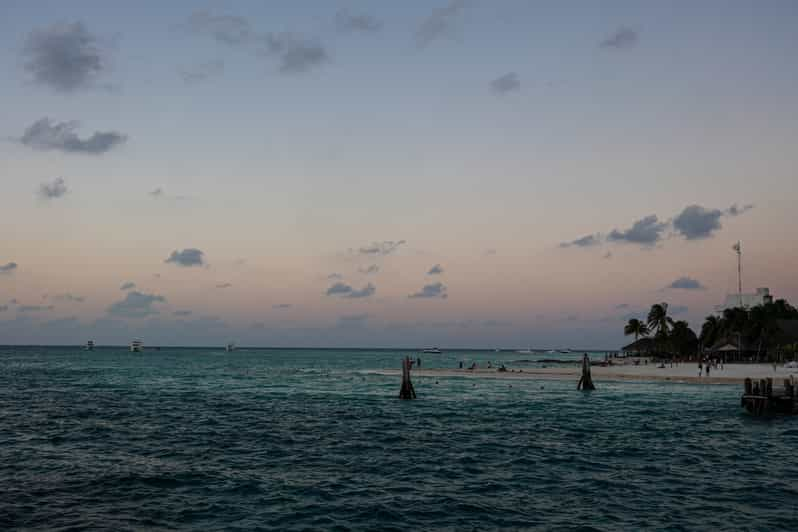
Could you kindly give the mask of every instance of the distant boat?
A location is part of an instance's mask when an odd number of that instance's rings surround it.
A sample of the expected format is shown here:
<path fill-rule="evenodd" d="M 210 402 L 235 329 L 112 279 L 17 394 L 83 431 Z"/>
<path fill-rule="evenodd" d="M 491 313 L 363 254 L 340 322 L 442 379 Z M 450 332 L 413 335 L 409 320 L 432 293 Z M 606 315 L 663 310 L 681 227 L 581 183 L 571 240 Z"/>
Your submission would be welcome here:
<path fill-rule="evenodd" d="M 84 348 L 84 350 L 88 351 L 92 351 L 94 350 L 95 344 L 93 340 L 89 340 L 86 344 Z"/>
<path fill-rule="evenodd" d="M 422 350 L 422 353 L 431 354 L 441 354 L 442 352 L 440 348 L 435 347 L 433 348 L 427 348 Z"/>
<path fill-rule="evenodd" d="M 235 350 L 236 348 L 236 344 L 231 342 L 226 345 L 225 350 L 227 352 L 231 352 Z"/>
<path fill-rule="evenodd" d="M 143 342 L 140 340 L 133 340 L 130 345 L 130 351 L 133 352 L 142 352 L 143 348 Z"/>
<path fill-rule="evenodd" d="M 563 349 L 559 351 L 560 353 L 567 354 L 573 352 L 569 349 Z"/>
<path fill-rule="evenodd" d="M 531 348 L 528 348 L 524 350 L 517 350 L 516 353 L 521 354 L 532 354 L 533 352 Z"/>

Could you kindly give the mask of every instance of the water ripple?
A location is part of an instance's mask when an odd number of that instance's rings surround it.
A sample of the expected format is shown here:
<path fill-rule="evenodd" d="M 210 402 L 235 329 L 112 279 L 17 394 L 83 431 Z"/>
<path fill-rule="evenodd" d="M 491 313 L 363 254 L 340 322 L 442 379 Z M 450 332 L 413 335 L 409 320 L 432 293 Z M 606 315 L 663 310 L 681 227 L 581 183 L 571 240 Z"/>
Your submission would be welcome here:
<path fill-rule="evenodd" d="M 538 529 L 547 530 L 740 530 L 798 530 L 795 450 L 798 433 L 795 419 L 754 420 L 739 413 L 735 386 L 699 387 L 675 384 L 603 383 L 595 394 L 576 393 L 571 382 L 521 381 L 508 388 L 503 382 L 459 379 L 418 380 L 419 401 L 396 401 L 397 383 L 394 378 L 358 373 L 364 369 L 395 366 L 399 354 L 380 352 L 255 351 L 221 355 L 216 350 L 167 350 L 135 356 L 110 348 L 88 353 L 52 348 L 0 349 L 0 529 L 123 529 L 424 530 Z M 424 361 L 454 367 L 457 358 Z"/>

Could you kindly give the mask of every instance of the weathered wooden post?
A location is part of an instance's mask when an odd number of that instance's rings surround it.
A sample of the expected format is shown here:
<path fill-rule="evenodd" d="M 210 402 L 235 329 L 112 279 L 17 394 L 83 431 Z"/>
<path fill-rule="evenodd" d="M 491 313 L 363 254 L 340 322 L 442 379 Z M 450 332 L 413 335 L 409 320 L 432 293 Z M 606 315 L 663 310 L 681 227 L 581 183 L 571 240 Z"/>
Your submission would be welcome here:
<path fill-rule="evenodd" d="M 582 375 L 579 380 L 577 389 L 585 391 L 590 390 L 595 390 L 595 387 L 592 381 L 589 358 L 586 352 L 583 356 L 582 365 Z"/>
<path fill-rule="evenodd" d="M 415 399 L 416 395 L 410 377 L 410 371 L 413 362 L 409 357 L 405 357 L 402 366 L 402 382 L 399 395 L 400 399 Z"/>

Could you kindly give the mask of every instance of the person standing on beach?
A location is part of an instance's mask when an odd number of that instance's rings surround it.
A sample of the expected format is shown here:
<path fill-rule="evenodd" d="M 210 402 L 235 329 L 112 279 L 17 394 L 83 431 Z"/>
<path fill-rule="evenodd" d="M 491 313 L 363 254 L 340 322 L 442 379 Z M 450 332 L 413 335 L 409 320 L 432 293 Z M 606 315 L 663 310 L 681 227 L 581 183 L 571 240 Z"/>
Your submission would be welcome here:
<path fill-rule="evenodd" d="M 706 369 L 706 377 L 708 378 L 710 375 L 710 369 L 711 365 L 708 363 L 707 362 Z"/>
<path fill-rule="evenodd" d="M 702 375 L 703 369 L 702 361 L 700 360 L 699 360 L 698 369 L 698 373 L 699 379 Z"/>

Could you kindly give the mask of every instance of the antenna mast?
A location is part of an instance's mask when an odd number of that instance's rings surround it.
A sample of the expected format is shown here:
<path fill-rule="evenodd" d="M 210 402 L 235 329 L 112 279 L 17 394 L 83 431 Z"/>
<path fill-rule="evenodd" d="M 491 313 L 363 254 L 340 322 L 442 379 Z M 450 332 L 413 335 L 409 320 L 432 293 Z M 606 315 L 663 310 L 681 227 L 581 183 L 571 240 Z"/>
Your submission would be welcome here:
<path fill-rule="evenodd" d="M 738 296 L 739 306 L 741 307 L 743 306 L 742 301 L 742 293 L 741 270 L 741 242 L 739 241 L 732 247 L 737 254 L 738 262 L 737 267 L 738 265 Z"/>

